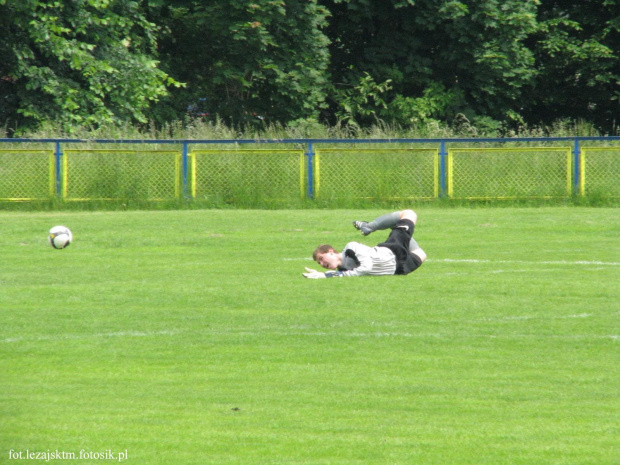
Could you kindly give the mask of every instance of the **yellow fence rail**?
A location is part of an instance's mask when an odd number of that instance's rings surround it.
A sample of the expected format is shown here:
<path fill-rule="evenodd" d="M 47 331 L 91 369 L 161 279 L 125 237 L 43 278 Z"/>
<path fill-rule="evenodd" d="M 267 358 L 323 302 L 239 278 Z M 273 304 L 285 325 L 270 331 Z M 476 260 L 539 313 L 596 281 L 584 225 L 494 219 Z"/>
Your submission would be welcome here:
<path fill-rule="evenodd" d="M 614 198 L 620 198 L 620 149 L 611 147 L 585 147 L 581 149 L 579 189 L 581 195 L 602 195 Z"/>
<path fill-rule="evenodd" d="M 181 152 L 177 151 L 143 150 L 125 150 L 89 149 L 75 150 L 64 150 L 62 198 L 69 201 L 90 200 L 117 200 L 129 198 L 159 201 L 179 198 L 181 191 L 180 186 L 181 178 L 180 174 Z"/>
<path fill-rule="evenodd" d="M 201 141 L 152 140 L 137 141 L 28 140 L 0 139 L 9 143 L 0 153 L 0 201 L 27 201 L 60 199 L 66 201 L 116 200 L 131 199 L 153 201 L 193 199 L 226 204 L 244 204 L 250 199 L 260 199 L 265 206 L 288 200 L 302 201 L 316 199 L 324 201 L 358 199 L 381 200 L 450 198 L 455 199 L 565 199 L 576 195 L 620 199 L 620 137 L 594 138 L 486 139 L 285 140 Z M 29 148 L 20 148 L 20 142 L 28 142 Z M 55 144 L 55 151 L 41 144 Z"/>
<path fill-rule="evenodd" d="M 53 150 L 13 149 L 9 150 L 0 150 L 0 200 L 9 201 L 21 201 L 44 200 L 52 198 L 55 193 L 55 162 Z"/>
<path fill-rule="evenodd" d="M 372 199 L 424 199 L 437 198 L 439 194 L 439 150 L 419 148 L 407 149 L 377 149 L 365 148 L 350 149 L 329 148 L 316 150 L 314 161 L 314 190 L 316 198 L 340 198 L 344 196 Z"/>
<path fill-rule="evenodd" d="M 447 175 L 447 193 L 450 198 L 467 199 L 507 199 L 530 198 L 566 198 L 572 195 L 571 147 L 535 147 L 519 148 L 470 148 L 452 149 L 448 150 Z"/>
<path fill-rule="evenodd" d="M 280 200 L 293 197 L 305 197 L 304 150 L 273 149 L 243 150 L 193 150 L 189 154 L 191 197 L 198 199 L 219 200 L 229 203 L 254 197 L 265 199 Z"/>

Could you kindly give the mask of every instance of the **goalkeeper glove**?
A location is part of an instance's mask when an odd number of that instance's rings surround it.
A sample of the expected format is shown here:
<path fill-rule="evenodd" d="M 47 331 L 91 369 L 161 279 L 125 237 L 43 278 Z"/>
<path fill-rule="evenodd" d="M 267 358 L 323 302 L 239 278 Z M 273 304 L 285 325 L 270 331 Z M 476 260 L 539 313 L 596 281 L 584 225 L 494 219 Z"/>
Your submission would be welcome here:
<path fill-rule="evenodd" d="M 307 272 L 308 273 L 302 273 L 304 277 L 312 279 L 316 279 L 336 277 L 342 277 L 343 273 L 340 271 L 325 272 L 325 273 L 314 270 L 315 269 L 305 268 Z"/>
<path fill-rule="evenodd" d="M 302 273 L 304 277 L 311 279 L 317 279 L 326 278 L 326 274 L 310 268 L 306 267 L 306 273 Z"/>

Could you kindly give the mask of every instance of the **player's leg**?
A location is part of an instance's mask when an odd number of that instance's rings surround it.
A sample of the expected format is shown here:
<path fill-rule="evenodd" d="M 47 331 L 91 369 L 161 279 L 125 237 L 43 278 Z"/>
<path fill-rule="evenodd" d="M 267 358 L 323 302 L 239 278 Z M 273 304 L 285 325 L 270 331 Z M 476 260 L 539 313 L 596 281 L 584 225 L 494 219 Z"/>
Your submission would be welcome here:
<path fill-rule="evenodd" d="M 400 219 L 408 219 L 412 221 L 415 227 L 417 220 L 417 214 L 412 210 L 402 210 Z M 412 252 L 418 250 L 422 250 L 418 244 L 413 237 L 410 239 L 409 250 Z M 426 256 L 424 253 L 424 260 Z"/>
<path fill-rule="evenodd" d="M 420 258 L 421 262 L 423 263 L 426 261 L 427 257 L 427 256 L 423 249 L 422 249 L 418 246 L 416 249 L 412 250 L 411 249 L 411 244 L 410 246 L 411 254 L 415 255 Z M 412 243 L 416 242 L 412 240 Z"/>
<path fill-rule="evenodd" d="M 426 254 L 412 237 L 415 230 L 415 226 L 417 221 L 417 214 L 412 210 L 404 210 L 399 212 L 399 220 L 392 226 L 392 230 L 386 241 L 378 246 L 389 248 L 393 252 L 397 259 L 397 263 L 396 274 L 408 274 L 415 270 L 425 262 L 427 258 Z"/>
<path fill-rule="evenodd" d="M 410 239 L 409 249 L 412 253 L 414 250 L 420 249 L 420 247 L 413 237 Z"/>
<path fill-rule="evenodd" d="M 412 210 L 404 210 L 398 213 L 400 214 L 399 219 L 407 219 L 411 220 L 416 226 L 417 222 L 417 214 Z"/>
<path fill-rule="evenodd" d="M 425 252 L 421 248 L 413 237 L 412 237 L 409 244 L 409 248 L 410 252 L 418 256 L 423 263 L 427 257 Z M 407 219 L 411 221 L 416 225 L 417 221 L 417 214 L 412 210 L 403 210 L 401 213 L 401 219 Z"/>
<path fill-rule="evenodd" d="M 409 209 L 391 213 L 379 217 L 369 223 L 358 221 L 353 223 L 357 229 L 361 230 L 364 235 L 367 235 L 374 231 L 386 229 L 394 227 L 400 220 L 405 219 L 412 221 L 415 227 L 417 220 L 417 214 L 412 210 Z M 415 239 L 412 238 L 408 249 L 412 252 L 420 248 Z"/>
<path fill-rule="evenodd" d="M 354 227 L 362 232 L 365 236 L 375 231 L 379 230 L 383 230 L 391 228 L 401 219 L 401 213 L 403 212 L 397 211 L 399 212 L 394 212 L 383 215 L 376 218 L 372 222 L 358 221 L 353 222 Z"/>
<path fill-rule="evenodd" d="M 413 233 L 415 229 L 415 222 L 417 219 L 414 212 L 403 214 L 403 217 L 392 231 L 387 242 L 394 241 L 399 242 L 403 247 L 408 248 L 410 253 L 419 259 L 418 265 L 414 269 L 426 261 L 427 256 L 423 249 L 418 244 L 413 237 Z"/>

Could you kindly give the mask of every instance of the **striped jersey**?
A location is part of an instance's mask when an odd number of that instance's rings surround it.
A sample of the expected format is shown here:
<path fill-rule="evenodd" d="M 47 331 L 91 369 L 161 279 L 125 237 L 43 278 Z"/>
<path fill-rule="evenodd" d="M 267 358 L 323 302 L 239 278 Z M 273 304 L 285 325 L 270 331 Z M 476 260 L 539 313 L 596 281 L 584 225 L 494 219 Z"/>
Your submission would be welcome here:
<path fill-rule="evenodd" d="M 339 268 L 343 276 L 384 275 L 394 275 L 396 270 L 396 258 L 393 252 L 389 248 L 379 246 L 371 247 L 365 245 L 357 242 L 350 242 L 345 247 L 341 254 L 342 258 L 342 262 Z"/>

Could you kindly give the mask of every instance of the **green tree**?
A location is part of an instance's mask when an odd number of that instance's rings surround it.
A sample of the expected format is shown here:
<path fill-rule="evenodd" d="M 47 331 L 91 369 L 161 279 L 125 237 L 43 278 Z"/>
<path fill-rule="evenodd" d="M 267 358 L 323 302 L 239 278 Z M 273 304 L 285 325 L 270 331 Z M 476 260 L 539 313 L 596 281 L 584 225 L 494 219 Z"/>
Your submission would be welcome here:
<path fill-rule="evenodd" d="M 527 37 L 536 30 L 536 0 L 485 0 L 481 1 L 431 0 L 324 0 L 323 4 L 330 10 L 333 16 L 328 31 L 331 41 L 332 71 L 335 89 L 355 86 L 364 72 L 368 72 L 377 82 L 391 81 L 392 94 L 386 111 L 381 112 L 385 118 L 394 118 L 404 123 L 431 118 L 448 119 L 458 113 L 464 113 L 469 116 L 486 115 L 498 118 L 509 118 L 516 103 L 521 100 L 523 87 L 531 81 L 536 73 L 533 54 L 524 43 Z"/>
<path fill-rule="evenodd" d="M 76 125 L 97 125 L 110 122 L 131 121 L 146 121 L 145 112 L 151 103 L 167 94 L 166 86 L 179 84 L 159 69 L 155 58 L 156 26 L 147 20 L 138 2 L 125 0 L 0 0 L 0 23 L 3 33 L 0 42 L 0 96 L 0 121 L 9 126 L 29 127 L 45 120 L 54 121 L 68 129 Z"/>
<path fill-rule="evenodd" d="M 180 80 L 188 83 L 187 88 L 177 90 L 157 111 L 164 116 L 167 105 L 174 115 L 184 111 L 188 105 L 202 100 L 200 111 L 216 114 L 233 122 L 240 122 L 255 114 L 275 121 L 286 122 L 296 119 L 315 116 L 324 104 L 328 59 L 328 41 L 322 30 L 326 25 L 327 11 L 312 0 L 212 0 L 208 2 L 196 0 L 182 0 L 174 2 L 164 2 L 154 12 L 163 31 L 159 48 L 163 62 L 163 68 Z"/>
<path fill-rule="evenodd" d="M 577 0 L 541 0 L 538 15 L 539 28 L 529 41 L 536 58 L 538 73 L 523 102 L 525 118 L 535 123 L 549 123 L 559 119 L 582 119 L 590 122 L 607 132 L 617 131 L 620 106 L 620 2 L 615 0 L 589 1 Z"/>

